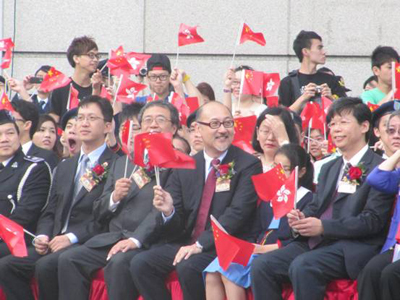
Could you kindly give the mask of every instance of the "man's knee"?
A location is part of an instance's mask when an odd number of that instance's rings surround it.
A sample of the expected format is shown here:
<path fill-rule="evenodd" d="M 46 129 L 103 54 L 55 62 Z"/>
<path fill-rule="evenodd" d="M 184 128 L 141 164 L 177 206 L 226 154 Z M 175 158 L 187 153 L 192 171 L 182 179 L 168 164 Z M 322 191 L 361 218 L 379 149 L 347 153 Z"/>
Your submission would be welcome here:
<path fill-rule="evenodd" d="M 308 254 L 307 252 L 306 254 L 300 255 L 294 259 L 291 263 L 289 267 L 289 275 L 291 279 L 295 276 L 301 276 L 306 272 L 307 272 L 310 266 L 311 266 L 317 271 L 319 266 L 312 264 L 311 259 Z"/>
<path fill-rule="evenodd" d="M 253 278 L 256 278 L 259 274 L 263 273 L 267 274 L 273 272 L 275 269 L 276 265 L 276 261 L 273 256 L 268 253 L 269 254 L 264 254 L 257 257 L 252 261 L 251 268 L 251 273 Z"/>
<path fill-rule="evenodd" d="M 393 264 L 391 264 L 387 265 L 382 271 L 381 276 L 381 282 L 386 282 L 386 283 L 394 280 L 399 281 L 400 284 L 399 278 L 400 280 L 400 265 L 391 263 Z"/>
<path fill-rule="evenodd" d="M 129 265 L 130 272 L 133 278 L 135 278 L 138 274 L 138 276 L 142 276 L 148 272 L 151 271 L 151 265 L 149 264 L 149 260 L 147 257 L 146 253 L 142 253 L 137 255 L 133 257 L 128 265 Z"/>

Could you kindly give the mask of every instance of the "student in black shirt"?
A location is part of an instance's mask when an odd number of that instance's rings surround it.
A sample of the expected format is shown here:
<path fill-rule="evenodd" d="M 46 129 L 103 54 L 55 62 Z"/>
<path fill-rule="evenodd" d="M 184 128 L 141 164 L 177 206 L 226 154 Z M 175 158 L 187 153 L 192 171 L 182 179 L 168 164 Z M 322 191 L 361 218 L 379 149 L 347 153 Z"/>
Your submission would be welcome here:
<path fill-rule="evenodd" d="M 307 101 L 317 101 L 322 96 L 329 98 L 333 100 L 346 95 L 344 88 L 340 85 L 335 77 L 329 74 L 316 71 L 319 64 L 325 64 L 326 57 L 326 53 L 323 47 L 322 40 L 320 36 L 314 32 L 308 31 L 301 31 L 296 38 L 293 44 L 293 48 L 301 64 L 300 69 L 290 72 L 289 75 L 282 80 L 278 92 L 281 104 L 288 107 L 295 112 L 301 112 Z"/>

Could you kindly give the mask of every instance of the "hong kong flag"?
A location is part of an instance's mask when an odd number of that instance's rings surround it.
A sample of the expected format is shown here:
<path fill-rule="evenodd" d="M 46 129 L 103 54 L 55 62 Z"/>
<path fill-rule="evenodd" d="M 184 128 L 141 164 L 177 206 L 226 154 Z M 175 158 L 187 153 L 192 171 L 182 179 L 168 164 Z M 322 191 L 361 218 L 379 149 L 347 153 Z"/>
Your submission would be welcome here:
<path fill-rule="evenodd" d="M 303 110 L 301 114 L 303 130 L 310 126 L 310 120 L 318 118 L 321 118 L 321 123 L 324 118 L 324 112 L 319 104 L 315 102 L 308 102 Z"/>
<path fill-rule="evenodd" d="M 129 79 L 126 79 L 122 78 L 121 86 L 120 87 L 117 94 L 117 101 L 120 102 L 129 104 L 130 103 L 134 102 L 135 99 L 138 93 L 146 88 L 148 86 L 138 83 L 137 83 Z"/>
<path fill-rule="evenodd" d="M 280 83 L 280 77 L 279 73 L 264 73 L 263 76 L 263 97 L 267 97 L 275 95 L 277 90 L 278 90 Z"/>
<path fill-rule="evenodd" d="M 297 171 L 298 167 L 297 166 L 290 176 L 284 183 L 271 200 L 273 210 L 274 218 L 278 219 L 286 215 L 295 207 L 296 196 L 297 190 Z"/>
<path fill-rule="evenodd" d="M 11 38 L 8 38 L 0 40 L 0 51 L 7 51 L 7 50 L 12 48 L 14 47 L 14 43 L 13 43 Z"/>
<path fill-rule="evenodd" d="M 10 111 L 10 112 L 14 111 L 14 110 L 8 97 L 4 90 L 3 92 L 0 101 L 0 109 L 4 109 Z"/>
<path fill-rule="evenodd" d="M 241 94 L 248 95 L 254 95 L 259 97 L 263 95 L 263 72 L 248 70 L 243 70 L 242 76 L 242 80 L 241 85 L 242 85 Z"/>
<path fill-rule="evenodd" d="M 40 90 L 44 92 L 49 92 L 55 89 L 66 86 L 67 85 L 71 82 L 71 79 L 59 71 L 52 67 L 44 77 L 43 81 L 40 86 Z"/>
<path fill-rule="evenodd" d="M 133 71 L 132 70 L 132 74 L 139 75 L 140 70 L 145 66 L 147 61 L 151 56 L 151 55 L 139 53 L 131 52 L 127 53 L 126 52 L 126 57 Z"/>
<path fill-rule="evenodd" d="M 262 46 L 265 46 L 266 44 L 265 38 L 264 37 L 262 33 L 256 33 L 251 30 L 249 26 L 245 23 L 243 23 L 242 30 L 239 43 L 242 44 L 247 41 L 252 41 L 257 43 Z"/>
<path fill-rule="evenodd" d="M 204 40 L 197 32 L 197 26 L 193 27 L 188 26 L 182 23 L 180 26 L 179 30 L 178 39 L 178 46 L 180 47 L 182 46 L 191 44 L 204 42 Z"/>
<path fill-rule="evenodd" d="M 27 250 L 24 237 L 24 231 L 22 226 L 0 214 L 0 235 L 1 239 L 5 242 L 11 253 L 13 255 L 17 257 L 27 257 Z"/>
<path fill-rule="evenodd" d="M 394 94 L 394 99 L 400 99 L 400 63 L 393 63 L 392 68 L 393 80 L 392 78 L 393 83 L 393 87 L 391 87 L 396 89 L 396 90 Z"/>
<path fill-rule="evenodd" d="M 251 177 L 253 184 L 255 188 L 256 192 L 260 199 L 267 202 L 271 200 L 276 194 L 283 184 L 285 182 L 286 178 L 282 165 L 278 164 L 277 166 L 270 170 L 262 174 L 255 175 Z"/>
<path fill-rule="evenodd" d="M 278 107 L 279 105 L 279 97 L 277 96 L 267 96 L 266 99 L 267 105 L 269 108 L 272 107 Z"/>
<path fill-rule="evenodd" d="M 103 85 L 101 88 L 100 97 L 108 99 L 110 101 L 112 100 L 112 96 L 111 95 Z"/>
<path fill-rule="evenodd" d="M 10 48 L 8 49 L 7 49 L 2 59 L 2 64 L 1 62 L 0 68 L 5 69 L 9 68 L 12 60 L 12 49 Z"/>
<path fill-rule="evenodd" d="M 71 83 L 70 85 L 70 89 L 69 98 L 67 106 L 67 109 L 70 110 L 74 108 L 78 107 L 78 106 L 80 102 L 78 96 L 79 93 L 78 90 L 75 89 Z"/>

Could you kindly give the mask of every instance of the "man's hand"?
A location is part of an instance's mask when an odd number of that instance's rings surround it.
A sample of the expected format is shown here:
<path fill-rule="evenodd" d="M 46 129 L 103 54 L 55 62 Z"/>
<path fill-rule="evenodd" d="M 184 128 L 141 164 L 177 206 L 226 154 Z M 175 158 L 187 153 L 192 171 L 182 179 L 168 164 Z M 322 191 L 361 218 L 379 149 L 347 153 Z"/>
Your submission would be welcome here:
<path fill-rule="evenodd" d="M 294 222 L 301 220 L 305 218 L 304 214 L 299 210 L 297 209 L 292 209 L 287 215 L 288 223 L 290 227 L 294 227 L 292 226 Z"/>
<path fill-rule="evenodd" d="M 153 187 L 154 191 L 154 195 L 153 202 L 154 207 L 161 212 L 167 217 L 171 215 L 173 211 L 174 206 L 173 205 L 173 200 L 170 194 L 162 189 L 161 186 L 157 185 Z"/>
<path fill-rule="evenodd" d="M 233 68 L 230 68 L 224 75 L 224 89 L 232 90 L 232 83 L 235 78 L 235 73 Z"/>
<path fill-rule="evenodd" d="M 171 85 L 172 84 L 175 89 L 175 87 L 179 87 L 181 86 L 183 82 L 183 78 L 182 75 L 184 72 L 183 70 L 175 69 L 171 72 L 170 81 Z"/>
<path fill-rule="evenodd" d="M 115 183 L 115 188 L 114 190 L 112 199 L 114 203 L 116 203 L 120 201 L 125 197 L 126 197 L 130 189 L 132 182 L 133 181 L 129 178 L 119 178 Z"/>
<path fill-rule="evenodd" d="M 311 237 L 314 236 L 318 236 L 324 233 L 322 222 L 321 220 L 313 217 L 309 217 L 293 222 L 291 227 L 303 236 Z"/>
<path fill-rule="evenodd" d="M 284 144 L 289 142 L 289 137 L 287 133 L 286 128 L 280 117 L 271 115 L 266 115 L 265 120 L 266 125 L 269 127 L 281 147 Z"/>
<path fill-rule="evenodd" d="M 137 246 L 133 241 L 129 239 L 124 239 L 126 240 L 122 240 L 115 244 L 110 250 L 107 256 L 107 261 L 111 259 L 111 257 L 119 252 L 123 252 L 124 253 L 128 251 L 128 250 L 132 250 L 137 248 Z"/>
<path fill-rule="evenodd" d="M 99 95 L 100 93 L 103 81 L 102 72 L 101 74 L 100 70 L 98 70 L 92 75 L 91 79 L 93 94 L 95 95 Z"/>
<path fill-rule="evenodd" d="M 44 255 L 48 252 L 49 248 L 49 237 L 44 235 L 42 236 L 40 236 L 34 239 L 34 245 L 36 252 L 40 255 Z"/>
<path fill-rule="evenodd" d="M 202 249 L 195 244 L 193 244 L 189 246 L 185 246 L 181 247 L 175 257 L 173 264 L 175 266 L 182 261 L 182 259 L 188 260 L 187 259 L 194 254 L 197 254 L 202 252 Z"/>
<path fill-rule="evenodd" d="M 315 97 L 317 88 L 316 89 L 317 85 L 314 83 L 309 83 L 308 85 L 304 87 L 304 90 L 302 96 L 298 99 L 302 99 L 303 102 L 310 100 L 313 97 Z"/>
<path fill-rule="evenodd" d="M 321 85 L 322 90 L 321 91 L 321 96 L 326 97 L 332 100 L 334 100 L 330 87 L 329 88 L 328 84 L 325 83 Z"/>
<path fill-rule="evenodd" d="M 70 239 L 66 236 L 68 235 L 59 235 L 61 236 L 57 236 L 52 239 L 49 244 L 49 247 L 52 252 L 56 252 L 65 248 L 71 245 Z"/>

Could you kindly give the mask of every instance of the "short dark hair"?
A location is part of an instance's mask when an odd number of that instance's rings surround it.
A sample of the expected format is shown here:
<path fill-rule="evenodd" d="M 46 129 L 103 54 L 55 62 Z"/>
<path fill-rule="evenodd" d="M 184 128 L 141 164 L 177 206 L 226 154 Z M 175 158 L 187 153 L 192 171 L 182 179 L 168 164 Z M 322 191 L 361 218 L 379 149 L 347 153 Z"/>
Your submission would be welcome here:
<path fill-rule="evenodd" d="M 45 115 L 40 115 L 39 118 L 37 126 L 36 132 L 39 131 L 42 124 L 49 121 L 53 123 L 56 129 L 57 130 L 58 126 L 56 122 L 53 117 L 47 114 L 43 114 Z M 57 136 L 57 131 L 56 133 Z"/>
<path fill-rule="evenodd" d="M 293 49 L 300 62 L 302 62 L 303 58 L 302 48 L 303 49 L 305 48 L 310 49 L 312 44 L 312 39 L 317 39 L 321 41 L 322 41 L 322 39 L 316 32 L 312 31 L 306 31 L 302 30 L 296 37 L 293 43 Z"/>
<path fill-rule="evenodd" d="M 376 67 L 380 68 L 383 64 L 394 61 L 399 62 L 400 58 L 399 59 L 399 55 L 397 52 L 393 47 L 385 46 L 379 46 L 374 49 L 374 50 L 372 54 L 371 59 L 372 68 Z"/>
<path fill-rule="evenodd" d="M 244 70 L 249 70 L 253 71 L 254 69 L 251 67 L 247 65 L 241 65 L 237 67 L 234 69 L 234 72 L 236 72 Z"/>
<path fill-rule="evenodd" d="M 19 135 L 19 129 L 15 121 L 15 119 L 12 115 L 11 112 L 5 109 L 0 109 L 0 126 L 8 123 L 13 124 L 15 128 L 18 135 Z"/>
<path fill-rule="evenodd" d="M 363 85 L 363 89 L 365 89 L 367 85 L 371 83 L 373 81 L 379 82 L 378 81 L 378 79 L 376 75 L 373 75 L 371 76 L 365 81 Z"/>
<path fill-rule="evenodd" d="M 131 119 L 135 116 L 138 120 L 140 118 L 138 117 L 142 108 L 144 107 L 144 103 L 138 102 L 133 102 L 133 103 L 126 105 L 123 109 L 118 116 L 119 124 L 123 124 L 126 120 Z"/>
<path fill-rule="evenodd" d="M 73 57 L 76 55 L 80 55 L 85 54 L 91 50 L 98 50 L 98 47 L 95 41 L 92 37 L 87 36 L 84 36 L 80 37 L 74 38 L 67 50 L 67 57 L 70 65 L 74 68 L 75 68 L 75 63 Z"/>
<path fill-rule="evenodd" d="M 176 133 L 173 137 L 173 139 L 175 139 L 180 141 L 185 145 L 186 149 L 185 154 L 189 155 L 191 151 L 191 148 L 189 142 L 184 138 L 177 134 Z"/>
<path fill-rule="evenodd" d="M 42 71 L 46 73 L 48 73 L 48 72 L 51 68 L 52 67 L 48 65 L 44 65 L 42 66 L 35 72 L 35 76 L 37 76 L 38 72 Z"/>
<path fill-rule="evenodd" d="M 361 124 L 366 121 L 369 123 L 369 130 L 365 136 L 365 140 L 368 141 L 372 130 L 372 126 L 371 122 L 372 118 L 371 110 L 368 107 L 360 98 L 350 97 L 342 97 L 332 103 L 332 104 L 329 108 L 328 113 L 326 119 L 326 123 L 329 124 L 335 115 L 340 115 L 345 112 L 350 113 L 354 116 L 359 124 Z"/>
<path fill-rule="evenodd" d="M 36 131 L 39 119 L 39 113 L 38 109 L 34 103 L 30 102 L 20 99 L 16 100 L 11 102 L 11 103 L 14 110 L 15 111 L 20 114 L 24 121 L 31 121 L 31 126 L 29 134 L 31 139 Z"/>
<path fill-rule="evenodd" d="M 78 106 L 78 111 L 80 110 L 79 109 L 92 103 L 97 104 L 101 111 L 105 122 L 112 122 L 113 116 L 113 109 L 111 104 L 109 100 L 96 95 L 89 95 L 91 96 L 84 97 L 82 101 L 80 102 Z"/>
<path fill-rule="evenodd" d="M 216 100 L 215 98 L 215 94 L 213 89 L 212 89 L 211 85 L 206 82 L 202 82 L 197 85 L 197 89 L 198 89 L 200 93 L 208 97 L 210 101 L 212 101 Z"/>
<path fill-rule="evenodd" d="M 261 113 L 257 119 L 256 126 L 253 134 L 252 145 L 254 150 L 260 153 L 264 153 L 257 138 L 257 130 L 265 119 L 267 115 L 279 116 L 284 124 L 289 138 L 290 143 L 299 144 L 298 136 L 296 132 L 295 125 L 291 115 L 287 109 L 282 107 L 272 107 L 266 109 Z"/>
<path fill-rule="evenodd" d="M 139 122 L 141 125 L 143 115 L 146 110 L 153 107 L 161 107 L 166 109 L 169 110 L 171 117 L 171 121 L 172 125 L 176 126 L 177 129 L 180 128 L 180 124 L 179 113 L 176 107 L 170 103 L 169 102 L 159 101 L 151 101 L 153 102 L 146 103 L 146 104 L 141 110 L 139 114 Z"/>
<path fill-rule="evenodd" d="M 299 180 L 298 184 L 312 191 L 313 189 L 313 179 L 314 171 L 312 163 L 310 157 L 306 152 L 300 145 L 291 143 L 284 145 L 278 149 L 274 156 L 281 154 L 285 156 L 289 159 L 290 163 L 290 170 L 293 171 L 297 165 L 299 168 L 299 170 L 305 167 L 306 168 L 306 172 Z"/>

